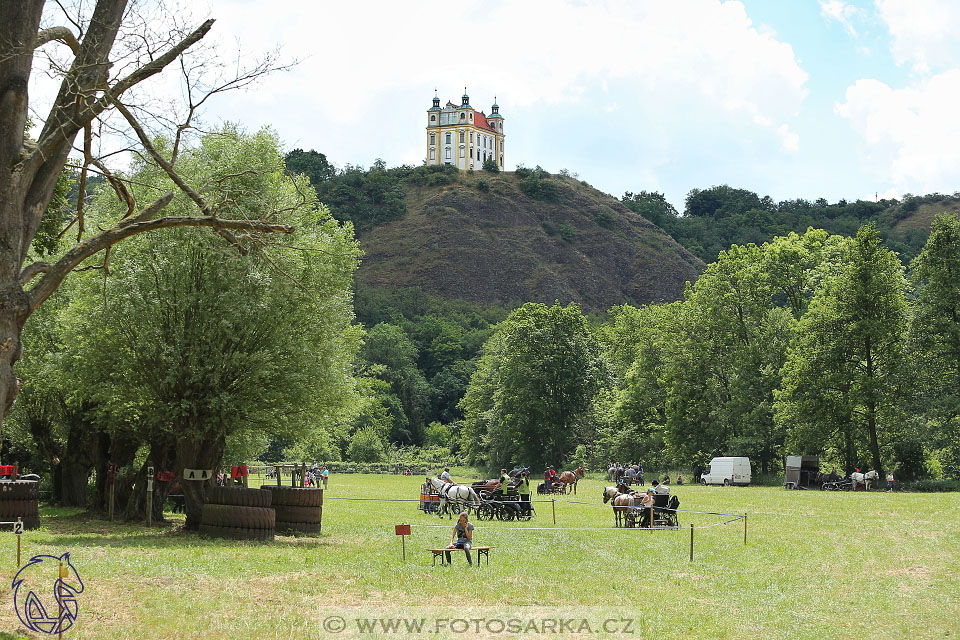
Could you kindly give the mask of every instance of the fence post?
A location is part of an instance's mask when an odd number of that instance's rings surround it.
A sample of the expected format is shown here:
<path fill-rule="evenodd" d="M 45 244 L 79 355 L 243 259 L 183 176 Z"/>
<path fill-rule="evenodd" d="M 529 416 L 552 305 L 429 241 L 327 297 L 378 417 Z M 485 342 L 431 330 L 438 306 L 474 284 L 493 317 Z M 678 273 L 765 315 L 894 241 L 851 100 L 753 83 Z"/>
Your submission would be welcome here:
<path fill-rule="evenodd" d="M 152 461 L 147 461 L 147 477 L 146 500 L 146 525 L 148 528 L 152 526 L 152 519 L 153 497 L 154 469 Z"/>
<path fill-rule="evenodd" d="M 556 524 L 555 500 L 556 499 L 551 499 L 552 508 L 553 524 Z"/>
<path fill-rule="evenodd" d="M 744 514 L 743 518 L 744 522 L 744 543 L 746 546 L 747 542 L 747 514 Z"/>
<path fill-rule="evenodd" d="M 649 530 L 653 531 L 654 527 L 654 507 L 651 506 L 649 509 Z"/>
<path fill-rule="evenodd" d="M 691 522 L 690 527 L 690 561 L 692 562 L 694 558 L 694 526 Z"/>
<path fill-rule="evenodd" d="M 16 536 L 17 542 L 17 564 L 18 572 L 21 565 L 21 534 L 18 533 Z M 22 531 L 23 524 L 22 523 L 22 517 L 17 517 L 18 527 L 18 531 Z"/>
<path fill-rule="evenodd" d="M 281 483 L 282 466 L 280 465 L 276 465 L 275 468 L 276 479 L 276 483 L 278 487 L 282 486 Z"/>

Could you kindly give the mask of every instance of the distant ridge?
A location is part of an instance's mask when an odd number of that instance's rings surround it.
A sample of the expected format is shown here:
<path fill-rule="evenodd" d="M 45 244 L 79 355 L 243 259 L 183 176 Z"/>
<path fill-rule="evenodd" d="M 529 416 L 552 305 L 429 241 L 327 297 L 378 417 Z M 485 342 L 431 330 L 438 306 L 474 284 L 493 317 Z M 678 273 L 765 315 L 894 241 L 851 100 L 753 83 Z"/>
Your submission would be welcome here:
<path fill-rule="evenodd" d="M 621 202 L 571 177 L 530 175 L 529 170 L 522 174 L 477 172 L 461 174 L 455 182 L 439 186 L 405 185 L 406 214 L 358 234 L 365 255 L 357 274 L 358 286 L 418 287 L 429 294 L 481 303 L 577 302 L 586 310 L 605 310 L 616 304 L 629 303 L 637 305 L 681 299 L 686 282 L 695 280 L 705 265 L 655 225 L 625 207 Z"/>

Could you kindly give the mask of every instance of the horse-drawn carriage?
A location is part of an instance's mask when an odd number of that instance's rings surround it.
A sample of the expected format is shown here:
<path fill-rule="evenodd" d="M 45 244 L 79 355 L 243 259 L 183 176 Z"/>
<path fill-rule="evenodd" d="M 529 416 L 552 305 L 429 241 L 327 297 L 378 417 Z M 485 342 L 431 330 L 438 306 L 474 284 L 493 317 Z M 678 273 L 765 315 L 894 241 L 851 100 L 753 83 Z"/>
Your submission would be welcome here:
<path fill-rule="evenodd" d="M 585 473 L 582 464 L 572 471 L 565 471 L 556 476 L 550 481 L 549 486 L 546 480 L 537 486 L 537 493 L 540 495 L 576 493 L 579 479 L 583 477 Z"/>
<path fill-rule="evenodd" d="M 429 482 L 425 482 L 421 489 L 419 505 L 418 509 L 426 513 L 435 513 L 439 510 L 440 504 L 440 496 L 438 491 L 431 486 Z"/>
<path fill-rule="evenodd" d="M 869 491 L 872 483 L 879 480 L 879 475 L 877 471 L 872 470 L 865 473 L 855 472 L 847 477 L 840 477 L 833 474 L 821 478 L 820 488 L 825 491 L 858 490 L 865 490 Z"/>
<path fill-rule="evenodd" d="M 536 514 L 532 503 L 520 500 L 517 494 L 492 495 L 486 498 L 482 498 L 481 504 L 473 509 L 477 520 L 497 520 L 504 521 L 519 520 L 524 521 L 529 520 Z"/>
<path fill-rule="evenodd" d="M 642 506 L 642 494 L 633 491 L 623 484 L 619 484 L 614 487 L 608 487 L 604 490 L 603 499 L 604 503 L 611 502 L 613 509 L 616 527 L 632 528 L 637 527 L 646 528 L 651 526 L 650 519 L 652 514 L 653 520 L 652 528 L 679 528 L 678 510 L 680 503 L 679 499 L 676 495 L 664 494 L 655 494 L 653 508 Z"/>

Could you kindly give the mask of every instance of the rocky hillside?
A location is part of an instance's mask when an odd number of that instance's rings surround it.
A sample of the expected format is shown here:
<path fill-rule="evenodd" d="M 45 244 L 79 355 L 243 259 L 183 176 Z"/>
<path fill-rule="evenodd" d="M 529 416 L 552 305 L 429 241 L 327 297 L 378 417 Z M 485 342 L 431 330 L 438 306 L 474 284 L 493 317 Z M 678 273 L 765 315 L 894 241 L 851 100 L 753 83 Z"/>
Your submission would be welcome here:
<path fill-rule="evenodd" d="M 686 282 L 695 280 L 705 265 L 656 226 L 628 209 L 617 200 L 571 177 L 519 177 L 514 173 L 493 174 L 478 172 L 459 176 L 452 184 L 433 186 L 405 185 L 406 213 L 398 218 L 358 234 L 366 255 L 357 274 L 358 286 L 418 287 L 433 295 L 484 303 L 498 302 L 510 305 L 528 301 L 578 303 L 586 310 L 603 310 L 620 303 L 640 304 L 680 299 Z"/>

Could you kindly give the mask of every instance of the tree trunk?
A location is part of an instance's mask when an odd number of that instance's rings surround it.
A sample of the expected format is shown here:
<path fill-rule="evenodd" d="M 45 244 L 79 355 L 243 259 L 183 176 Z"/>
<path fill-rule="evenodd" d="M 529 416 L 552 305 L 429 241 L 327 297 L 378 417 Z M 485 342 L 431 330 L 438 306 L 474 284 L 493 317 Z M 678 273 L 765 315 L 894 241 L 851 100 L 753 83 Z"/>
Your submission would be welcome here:
<path fill-rule="evenodd" d="M 59 469 L 54 475 L 58 482 L 58 489 L 56 493 L 59 498 L 59 504 L 68 507 L 87 508 L 87 491 L 91 466 L 81 461 L 64 459 L 57 465 Z"/>
<path fill-rule="evenodd" d="M 124 513 L 124 518 L 131 521 L 143 521 L 146 517 L 147 483 L 147 462 L 145 461 L 136 475 L 132 492 L 127 501 Z M 175 458 L 175 450 L 170 441 L 153 443 L 147 460 L 153 464 L 156 471 L 173 469 Z M 155 477 L 154 484 L 152 511 L 151 519 L 155 522 L 163 522 L 163 508 L 171 483 L 158 482 Z"/>
<path fill-rule="evenodd" d="M 867 424 L 870 450 L 873 461 L 873 468 L 884 478 L 878 440 L 876 414 L 877 410 L 876 391 L 877 381 L 875 380 L 876 374 L 873 360 L 871 336 L 867 335 L 865 340 L 866 354 L 866 374 L 869 384 L 867 399 Z"/>
<path fill-rule="evenodd" d="M 225 447 L 225 437 L 221 434 L 209 435 L 181 436 L 177 442 L 177 472 L 181 477 L 184 469 L 211 470 L 215 473 L 221 461 Z M 203 505 L 205 501 L 207 481 L 184 480 L 182 484 L 185 498 L 186 528 L 193 530 L 199 529 Z"/>
<path fill-rule="evenodd" d="M 93 508 L 108 512 L 110 464 L 115 464 L 118 470 L 114 485 L 115 512 L 121 511 L 129 495 L 128 490 L 123 490 L 124 482 L 120 469 L 133 463 L 138 447 L 138 442 L 114 438 L 102 431 L 99 435 L 95 461 L 96 479 L 96 496 Z"/>

